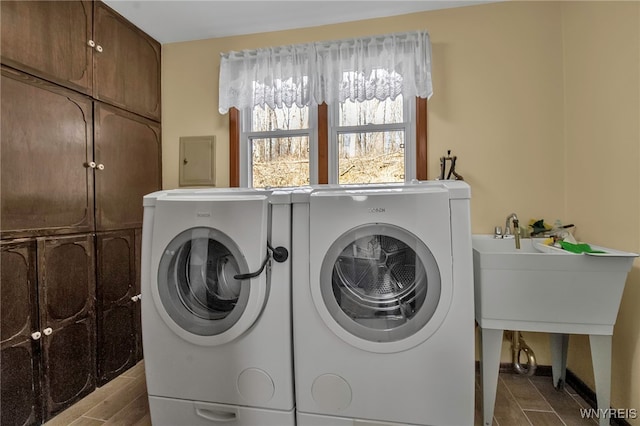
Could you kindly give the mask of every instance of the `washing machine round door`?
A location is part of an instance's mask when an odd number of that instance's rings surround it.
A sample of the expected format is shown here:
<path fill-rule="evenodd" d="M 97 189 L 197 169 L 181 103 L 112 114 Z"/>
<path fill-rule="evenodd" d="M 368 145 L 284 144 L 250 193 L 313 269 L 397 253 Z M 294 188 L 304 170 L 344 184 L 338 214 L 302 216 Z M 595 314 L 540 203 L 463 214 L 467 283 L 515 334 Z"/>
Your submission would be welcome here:
<path fill-rule="evenodd" d="M 159 262 L 157 282 L 157 291 L 165 314 L 169 316 L 168 324 L 183 337 L 195 343 L 214 345 L 228 342 L 248 329 L 256 319 L 260 309 L 254 307 L 262 304 L 252 301 L 258 292 L 251 290 L 251 282 L 239 280 L 235 276 L 248 271 L 247 263 L 241 251 L 231 238 L 219 230 L 201 227 L 184 231 L 173 239 L 165 249 Z"/>
<path fill-rule="evenodd" d="M 324 258 L 320 272 L 320 291 L 323 304 L 331 318 L 329 325 L 346 341 L 364 349 L 382 352 L 393 352 L 406 349 L 422 342 L 439 326 L 441 315 L 435 315 L 441 303 L 441 280 L 439 268 L 431 251 L 422 241 L 405 229 L 386 224 L 369 224 L 352 229 L 341 236 L 331 245 Z"/>

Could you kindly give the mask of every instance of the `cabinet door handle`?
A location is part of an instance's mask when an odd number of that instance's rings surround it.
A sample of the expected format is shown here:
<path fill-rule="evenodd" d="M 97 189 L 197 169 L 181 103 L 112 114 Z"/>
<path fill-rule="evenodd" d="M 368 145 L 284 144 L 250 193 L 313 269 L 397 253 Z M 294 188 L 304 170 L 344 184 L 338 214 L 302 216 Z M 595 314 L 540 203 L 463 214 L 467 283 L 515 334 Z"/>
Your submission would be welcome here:
<path fill-rule="evenodd" d="M 96 167 L 96 163 L 92 161 L 90 162 L 85 163 L 85 167 L 95 169 Z"/>
<path fill-rule="evenodd" d="M 140 294 L 136 295 L 135 295 L 130 299 L 134 302 L 137 302 L 141 300 L 142 299 L 142 295 Z"/>
<path fill-rule="evenodd" d="M 94 48 L 96 44 L 95 43 L 93 40 L 88 40 L 87 45 L 93 48 Z"/>
<path fill-rule="evenodd" d="M 132 297 L 131 296 L 131 300 L 134 302 L 137 302 L 139 299 L 137 295 L 136 295 Z"/>
<path fill-rule="evenodd" d="M 44 335 L 47 336 L 51 335 L 53 331 L 51 327 L 48 327 L 44 329 L 43 332 Z"/>
<path fill-rule="evenodd" d="M 99 170 L 104 170 L 105 166 L 103 164 L 99 164 L 95 167 Z"/>
<path fill-rule="evenodd" d="M 102 46 L 98 45 L 96 45 L 95 50 L 100 53 L 104 52 L 103 51 L 103 50 Z"/>
<path fill-rule="evenodd" d="M 31 334 L 31 338 L 34 340 L 39 340 L 41 337 L 41 332 L 37 331 Z"/>

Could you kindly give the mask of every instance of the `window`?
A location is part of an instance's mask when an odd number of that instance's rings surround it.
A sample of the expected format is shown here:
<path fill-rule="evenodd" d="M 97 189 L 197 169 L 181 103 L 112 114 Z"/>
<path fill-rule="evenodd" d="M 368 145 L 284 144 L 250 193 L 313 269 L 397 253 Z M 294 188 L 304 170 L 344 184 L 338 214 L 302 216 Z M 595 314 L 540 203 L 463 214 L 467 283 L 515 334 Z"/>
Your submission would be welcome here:
<path fill-rule="evenodd" d="M 346 99 L 331 109 L 329 151 L 329 183 L 376 183 L 399 182 L 415 178 L 414 135 L 411 124 L 416 121 L 413 105 L 400 94 L 393 99 L 388 97 L 382 101 L 374 98 L 360 102 Z M 372 74 L 382 74 L 385 78 L 387 74 L 384 70 L 374 70 Z M 354 73 L 346 73 L 345 80 L 354 80 Z"/>
<path fill-rule="evenodd" d="M 326 41 L 225 53 L 221 55 L 218 109 L 222 115 L 230 111 L 231 186 L 286 186 L 304 183 L 393 182 L 415 178 L 426 179 L 426 100 L 432 95 L 430 39 L 426 30 L 350 39 Z"/>
<path fill-rule="evenodd" d="M 427 180 L 427 167 L 426 100 L 419 98 L 415 101 L 404 99 L 400 96 L 393 101 L 389 100 L 383 102 L 394 105 L 379 105 L 375 100 L 352 104 L 349 100 L 334 109 L 326 106 L 276 109 L 256 107 L 241 114 L 235 109 L 230 110 L 230 155 L 231 186 L 252 187 L 282 187 L 321 183 L 398 182 L 416 179 Z M 354 117 L 349 117 L 349 108 L 353 108 L 365 117 L 371 117 L 375 110 L 396 109 L 396 119 L 386 115 L 378 116 L 364 124 L 358 124 Z M 306 117 L 301 124 L 300 117 Z"/>
<path fill-rule="evenodd" d="M 240 186 L 247 187 L 281 187 L 307 185 L 311 183 L 317 183 L 310 177 L 315 175 L 315 161 L 311 161 L 310 155 L 315 149 L 316 133 L 315 122 L 316 108 L 307 106 L 300 108 L 294 104 L 290 107 L 283 106 L 278 108 L 256 106 L 251 109 L 246 109 L 243 114 L 240 153 Z"/>

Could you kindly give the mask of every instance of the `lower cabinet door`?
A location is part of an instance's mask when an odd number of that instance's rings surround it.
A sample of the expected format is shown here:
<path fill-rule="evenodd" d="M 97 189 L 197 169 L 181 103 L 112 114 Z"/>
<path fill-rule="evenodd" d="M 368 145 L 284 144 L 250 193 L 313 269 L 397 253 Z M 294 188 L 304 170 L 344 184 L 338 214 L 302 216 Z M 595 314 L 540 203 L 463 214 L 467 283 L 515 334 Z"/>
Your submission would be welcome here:
<path fill-rule="evenodd" d="M 25 340 L 12 346 L 11 341 L 5 343 L 0 351 L 0 390 L 1 396 L 0 425 L 5 426 L 20 426 L 41 424 L 41 414 L 39 374 L 38 368 L 39 358 L 34 352 L 32 340 Z"/>
<path fill-rule="evenodd" d="M 68 407 L 94 390 L 96 385 L 95 372 L 95 268 L 94 237 L 93 234 L 37 238 L 40 323 L 42 354 L 42 391 L 44 402 L 44 416 L 46 420 Z"/>
<path fill-rule="evenodd" d="M 92 318 L 84 318 L 54 331 L 48 336 L 44 336 L 42 340 L 44 373 L 43 378 L 45 401 L 46 419 L 51 418 L 80 399 L 92 392 L 95 388 L 95 370 L 94 329 L 95 325 Z"/>
<path fill-rule="evenodd" d="M 99 385 L 101 386 L 135 365 L 136 361 L 136 346 L 134 330 L 135 318 L 133 309 L 129 306 L 116 306 L 102 312 L 99 318 L 102 323 L 102 327 L 100 332 L 98 360 L 99 370 Z"/>
<path fill-rule="evenodd" d="M 137 361 L 137 334 L 138 324 L 136 312 L 140 309 L 136 289 L 136 278 L 135 229 L 126 230 L 98 233 L 96 237 L 97 251 L 97 272 L 98 282 L 97 287 L 98 353 L 98 384 L 101 386 L 128 369 L 134 366 Z"/>
<path fill-rule="evenodd" d="M 40 363 L 39 342 L 40 334 L 35 333 L 38 329 L 36 258 L 36 242 L 32 239 L 20 239 L 0 242 L 0 390 L 0 424 L 4 426 L 41 424 L 42 414 L 39 367 Z"/>
<path fill-rule="evenodd" d="M 142 229 L 140 228 L 135 229 L 135 248 L 136 284 L 135 294 L 141 295 L 141 258 L 142 236 Z M 138 298 L 135 310 L 136 320 L 136 361 L 143 360 L 142 332 L 141 317 L 141 300 Z"/>

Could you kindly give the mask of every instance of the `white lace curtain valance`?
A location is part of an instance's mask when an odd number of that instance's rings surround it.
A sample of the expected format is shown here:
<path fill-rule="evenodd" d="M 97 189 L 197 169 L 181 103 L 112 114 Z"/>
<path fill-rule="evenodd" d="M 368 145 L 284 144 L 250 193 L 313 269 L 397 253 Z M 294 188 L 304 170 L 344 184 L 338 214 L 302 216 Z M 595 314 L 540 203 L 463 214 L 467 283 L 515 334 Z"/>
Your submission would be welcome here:
<path fill-rule="evenodd" d="M 432 94 L 431 63 L 431 48 L 429 36 L 425 30 L 360 38 L 292 45 L 225 53 L 221 55 L 219 86 L 219 112 L 224 115 L 232 107 L 239 109 L 257 106 L 276 108 L 285 105 L 289 108 L 294 104 L 300 107 L 312 104 L 331 104 L 349 99 L 353 101 L 369 100 L 374 98 L 382 100 L 399 96 L 429 98 Z"/>

